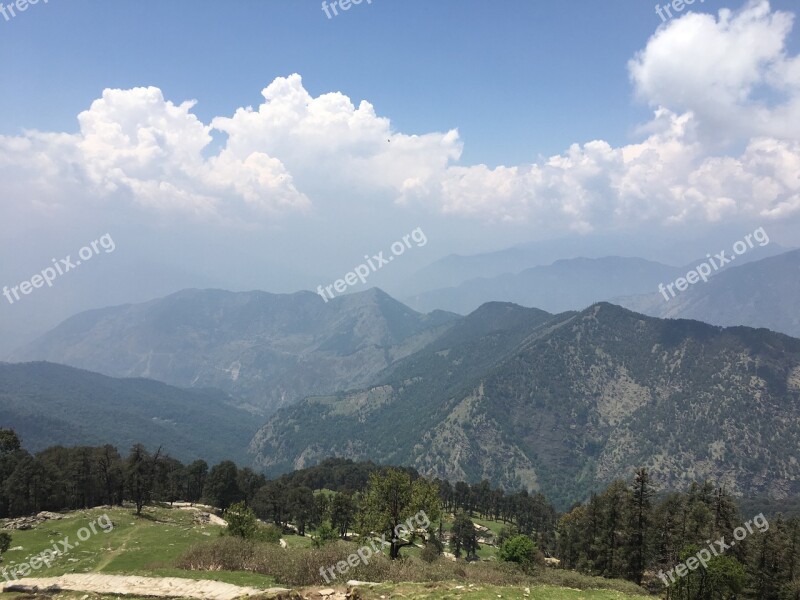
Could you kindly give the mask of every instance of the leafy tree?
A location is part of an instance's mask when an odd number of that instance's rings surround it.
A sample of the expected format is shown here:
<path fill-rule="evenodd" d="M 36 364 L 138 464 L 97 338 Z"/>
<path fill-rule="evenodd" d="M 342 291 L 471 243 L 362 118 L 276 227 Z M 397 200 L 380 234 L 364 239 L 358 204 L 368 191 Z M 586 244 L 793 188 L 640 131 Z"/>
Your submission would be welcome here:
<path fill-rule="evenodd" d="M 251 508 L 247 507 L 245 503 L 242 501 L 229 506 L 223 513 L 223 517 L 227 522 L 227 534 L 245 539 L 252 539 L 256 537 L 258 533 L 258 520 L 255 514 Z"/>
<path fill-rule="evenodd" d="M 9 513 L 17 515 L 27 514 L 40 511 L 50 507 L 47 503 L 53 493 L 54 487 L 60 479 L 59 474 L 49 463 L 31 456 L 23 451 L 20 455 L 13 471 L 4 483 L 4 491 L 7 499 Z"/>
<path fill-rule="evenodd" d="M 160 456 L 160 447 L 155 455 L 150 455 L 142 444 L 136 444 L 131 450 L 125 466 L 125 484 L 128 496 L 135 503 L 137 515 L 141 515 L 143 507 L 151 502 L 154 485 L 156 467 Z"/>
<path fill-rule="evenodd" d="M 373 533 L 384 534 L 390 542 L 390 559 L 397 559 L 401 548 L 412 544 L 417 534 L 415 528 L 421 525 L 417 519 L 424 513 L 428 521 L 428 528 L 440 518 L 440 501 L 438 488 L 435 483 L 420 479 L 413 480 L 408 472 L 396 469 L 389 469 L 384 473 L 374 473 L 370 475 L 369 482 L 363 497 L 361 519 L 363 534 L 367 536 Z M 408 534 L 408 540 L 400 537 L 404 530 Z"/>
<path fill-rule="evenodd" d="M 497 536 L 496 541 L 496 545 L 501 546 L 504 541 L 519 534 L 518 528 L 515 525 L 511 524 L 509 525 L 504 525 L 500 530 Z"/>
<path fill-rule="evenodd" d="M 208 464 L 203 459 L 193 461 L 187 468 L 187 500 L 191 503 L 196 503 L 201 499 L 205 485 L 209 470 Z"/>
<path fill-rule="evenodd" d="M 462 548 L 466 552 L 467 558 L 473 557 L 480 547 L 477 540 L 477 535 L 474 524 L 470 518 L 462 511 L 456 514 L 453 526 L 451 532 L 451 546 L 456 557 L 460 557 Z"/>
<path fill-rule="evenodd" d="M 689 571 L 686 576 L 677 578 L 675 582 L 669 585 L 670 600 L 734 600 L 740 597 L 746 582 L 746 575 L 744 567 L 737 559 L 731 556 L 720 555 L 711 558 L 705 567 L 701 563 L 695 571 Z M 696 554 L 699 546 L 692 544 L 683 549 L 680 555 L 681 561 L 685 561 Z"/>
<path fill-rule="evenodd" d="M 244 496 L 238 484 L 238 470 L 235 464 L 231 461 L 223 461 L 212 468 L 207 478 L 204 490 L 204 496 L 207 502 L 213 506 L 224 510 L 236 503 L 244 500 Z"/>
<path fill-rule="evenodd" d="M 104 445 L 103 447 L 95 449 L 94 456 L 95 472 L 97 475 L 99 486 L 104 499 L 103 503 L 110 505 L 121 504 L 123 499 L 124 491 L 124 480 L 122 460 L 118 451 L 113 445 Z"/>
<path fill-rule="evenodd" d="M 260 488 L 253 499 L 253 507 L 257 515 L 263 520 L 272 520 L 275 525 L 282 528 L 289 516 L 288 502 L 286 485 L 281 481 L 268 482 L 268 483 Z"/>
<path fill-rule="evenodd" d="M 331 524 L 338 530 L 340 537 L 345 538 L 350 527 L 354 522 L 357 510 L 356 502 L 353 496 L 347 493 L 338 493 L 333 499 L 331 503 L 330 512 Z"/>
<path fill-rule="evenodd" d="M 186 493 L 186 467 L 179 461 L 170 457 L 164 457 L 159 463 L 156 470 L 157 475 L 156 479 L 157 497 L 171 504 L 185 497 Z"/>
<path fill-rule="evenodd" d="M 313 492 L 310 488 L 304 486 L 290 490 L 287 497 L 288 508 L 291 516 L 294 521 L 300 535 L 305 536 L 306 526 L 314 520 L 315 514 L 316 504 Z"/>
<path fill-rule="evenodd" d="M 21 442 L 16 432 L 12 429 L 0 428 L 0 455 L 10 454 L 19 451 L 21 448 Z"/>
<path fill-rule="evenodd" d="M 240 470 L 237 476 L 237 484 L 243 496 L 245 503 L 249 506 L 258 490 L 267 483 L 263 475 L 257 474 L 251 469 L 246 467 Z"/>

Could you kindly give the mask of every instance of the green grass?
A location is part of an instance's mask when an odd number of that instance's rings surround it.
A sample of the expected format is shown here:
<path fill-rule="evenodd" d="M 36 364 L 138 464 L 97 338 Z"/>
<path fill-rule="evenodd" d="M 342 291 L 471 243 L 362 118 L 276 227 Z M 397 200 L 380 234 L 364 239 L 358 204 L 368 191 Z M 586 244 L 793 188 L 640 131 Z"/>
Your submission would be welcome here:
<path fill-rule="evenodd" d="M 66 537 L 71 544 L 77 541 L 77 531 L 107 513 L 115 528 L 106 534 L 98 525 L 96 533 L 62 556 L 57 557 L 50 568 L 43 567 L 28 576 L 47 577 L 70 573 L 100 573 L 215 580 L 237 585 L 261 588 L 277 586 L 273 577 L 250 572 L 234 571 L 186 571 L 173 567 L 174 561 L 191 546 L 218 538 L 222 529 L 218 526 L 197 524 L 193 520 L 194 512 L 163 507 L 146 508 L 143 517 L 136 517 L 130 508 L 98 509 L 69 513 L 60 520 L 48 521 L 31 530 L 11 532 L 13 549 L 6 553 L 0 568 L 6 568 L 25 561 Z M 579 590 L 572 587 L 556 587 L 561 581 L 549 579 L 554 585 L 531 586 L 529 595 L 524 595 L 522 587 L 459 584 L 455 582 L 443 582 L 432 584 L 389 584 L 362 590 L 365 598 L 379 600 L 381 595 L 386 597 L 427 598 L 433 600 L 484 600 L 488 599 L 553 600 L 642 600 L 648 596 L 626 595 L 621 592 L 604 589 Z M 118 600 L 118 596 L 67 592 L 56 595 L 56 600 L 80 600 L 85 596 L 92 600 Z M 312 545 L 310 536 L 285 535 L 289 548 L 306 548 Z M 503 525 L 481 520 L 474 521 L 495 530 Z M 401 552 L 406 556 L 419 554 L 419 549 L 406 547 Z M 0 600 L 16 600 L 19 594 L 0 594 Z M 493 554 L 494 549 L 487 547 L 478 554 Z M 356 550 L 360 544 L 355 540 L 352 545 Z M 568 579 L 563 585 L 574 585 Z"/>
<path fill-rule="evenodd" d="M 502 528 L 511 525 L 508 523 L 504 523 L 500 521 L 487 520 L 474 517 L 471 518 L 474 524 L 479 525 L 486 527 L 491 530 L 495 537 L 499 534 Z"/>
<path fill-rule="evenodd" d="M 181 577 L 196 579 L 212 579 L 228 583 L 264 588 L 274 586 L 273 578 L 251 573 L 184 571 L 172 567 L 173 562 L 191 546 L 220 535 L 222 528 L 215 525 L 202 525 L 193 522 L 194 511 L 148 507 L 140 518 L 129 508 L 99 509 L 69 513 L 63 519 L 48 521 L 28 531 L 12 531 L 12 548 L 23 548 L 8 551 L 4 556 L 2 567 L 7 569 L 27 560 L 65 538 L 71 545 L 78 541 L 77 531 L 107 513 L 115 527 L 107 534 L 97 525 L 96 533 L 65 554 L 56 558 L 49 568 L 45 565 L 28 576 L 49 577 L 70 573 L 95 573 Z"/>
<path fill-rule="evenodd" d="M 620 592 L 608 590 L 582 590 L 544 586 L 529 586 L 530 595 L 524 595 L 524 587 L 473 586 L 449 582 L 451 583 L 382 585 L 369 589 L 359 588 L 365 598 L 372 600 L 381 598 L 400 597 L 419 599 L 440 600 L 496 600 L 500 598 L 508 600 L 655 600 L 652 596 L 627 595 Z"/>
<path fill-rule="evenodd" d="M 307 529 L 307 536 L 293 535 L 288 534 L 283 536 L 288 548 L 292 549 L 297 548 L 308 548 L 313 547 L 313 541 L 310 533 Z"/>

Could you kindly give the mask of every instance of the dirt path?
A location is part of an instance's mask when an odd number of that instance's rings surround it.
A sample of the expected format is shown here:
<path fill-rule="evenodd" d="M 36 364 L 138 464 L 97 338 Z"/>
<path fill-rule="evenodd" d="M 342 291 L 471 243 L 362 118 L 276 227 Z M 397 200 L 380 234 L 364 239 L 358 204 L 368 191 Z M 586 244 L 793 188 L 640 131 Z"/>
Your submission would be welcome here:
<path fill-rule="evenodd" d="M 132 528 L 124 537 L 116 550 L 107 550 L 103 552 L 103 557 L 94 568 L 95 571 L 100 572 L 116 558 L 122 554 L 131 538 L 135 535 L 137 530 Z"/>
<path fill-rule="evenodd" d="M 173 598 L 195 598 L 203 600 L 233 600 L 240 597 L 257 595 L 276 596 L 290 592 L 285 588 L 259 589 L 234 585 L 216 581 L 187 579 L 167 577 L 163 578 L 154 578 L 134 576 L 122 576 L 99 574 L 69 574 L 58 577 L 42 578 L 22 578 L 12 583 L 4 583 L 3 592 L 14 586 L 36 587 L 42 589 L 54 586 L 62 590 L 66 590 L 98 593 Z"/>

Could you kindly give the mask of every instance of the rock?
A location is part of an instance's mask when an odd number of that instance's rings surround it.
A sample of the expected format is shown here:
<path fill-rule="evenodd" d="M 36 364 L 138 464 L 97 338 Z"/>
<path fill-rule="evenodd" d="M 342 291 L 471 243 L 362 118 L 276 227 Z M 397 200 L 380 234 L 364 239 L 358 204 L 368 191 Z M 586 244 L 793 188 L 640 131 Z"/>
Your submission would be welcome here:
<path fill-rule="evenodd" d="M 318 591 L 319 595 L 324 596 L 330 596 L 334 594 L 335 590 L 334 589 L 326 588 L 327 589 L 322 589 Z"/>
<path fill-rule="evenodd" d="M 347 586 L 352 587 L 360 586 L 363 587 L 372 587 L 380 584 L 374 582 L 370 582 L 354 580 L 350 580 L 347 582 Z"/>
<path fill-rule="evenodd" d="M 17 584 L 3 586 L 2 591 L 7 593 L 14 592 L 31 594 L 44 593 L 59 593 L 63 590 L 56 585 L 52 585 L 42 588 L 34 585 L 32 586 Z"/>
<path fill-rule="evenodd" d="M 59 520 L 63 518 L 63 516 L 59 514 L 47 511 L 42 511 L 35 516 L 43 521 L 46 520 Z"/>
<path fill-rule="evenodd" d="M 48 520 L 58 520 L 63 519 L 63 516 L 56 513 L 46 511 L 42 511 L 36 515 L 16 518 L 7 520 L 3 525 L 3 529 L 8 530 L 29 530 Z"/>

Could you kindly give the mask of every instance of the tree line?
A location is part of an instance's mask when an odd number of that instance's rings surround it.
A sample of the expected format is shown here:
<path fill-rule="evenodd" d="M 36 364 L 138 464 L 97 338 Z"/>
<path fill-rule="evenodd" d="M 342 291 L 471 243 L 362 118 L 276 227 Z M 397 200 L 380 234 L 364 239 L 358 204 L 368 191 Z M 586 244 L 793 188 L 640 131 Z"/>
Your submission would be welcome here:
<path fill-rule="evenodd" d="M 735 529 L 754 514 L 742 515 L 729 491 L 704 483 L 695 483 L 686 491 L 657 495 L 646 469 L 638 469 L 632 482 L 616 481 L 560 516 L 543 495 L 493 489 L 486 480 L 475 484 L 423 479 L 414 469 L 397 469 L 333 458 L 315 466 L 268 481 L 265 476 L 226 460 L 212 467 L 201 459 L 188 464 L 136 444 L 124 457 L 114 446 L 49 448 L 33 455 L 25 450 L 14 430 L 0 429 L 0 518 L 22 516 L 45 510 L 71 510 L 133 502 L 138 513 L 150 502 L 201 501 L 224 510 L 240 502 L 261 519 L 285 530 L 292 527 L 301 535 L 327 528 L 327 535 L 343 538 L 368 522 L 390 532 L 401 515 L 388 515 L 378 502 L 380 495 L 396 495 L 399 489 L 432 514 L 452 514 L 456 517 L 451 541 L 470 558 L 479 547 L 471 516 L 508 523 L 507 537 L 528 536 L 543 553 L 559 558 L 563 567 L 598 576 L 626 579 L 660 592 L 666 588 L 659 577 L 714 540 L 732 537 Z M 749 536 L 704 566 L 669 584 L 665 592 L 670 600 L 701 600 L 743 598 L 766 600 L 800 600 L 800 517 L 784 518 L 772 517 L 767 531 Z M 376 492 L 378 479 L 395 481 L 393 489 Z"/>
<path fill-rule="evenodd" d="M 557 528 L 557 553 L 564 567 L 599 576 L 627 579 L 655 591 L 664 592 L 669 600 L 722 600 L 740 598 L 756 598 L 760 600 L 800 600 L 800 518 L 785 519 L 779 515 L 770 520 L 765 531 L 758 531 L 733 545 L 682 577 L 667 578 L 665 574 L 717 540 L 734 540 L 734 531 L 754 515 L 743 516 L 729 492 L 706 483 L 693 483 L 686 492 L 674 492 L 657 496 L 647 469 L 638 469 L 632 482 L 614 481 L 602 493 L 592 494 L 588 501 L 575 506 L 560 518 Z"/>

